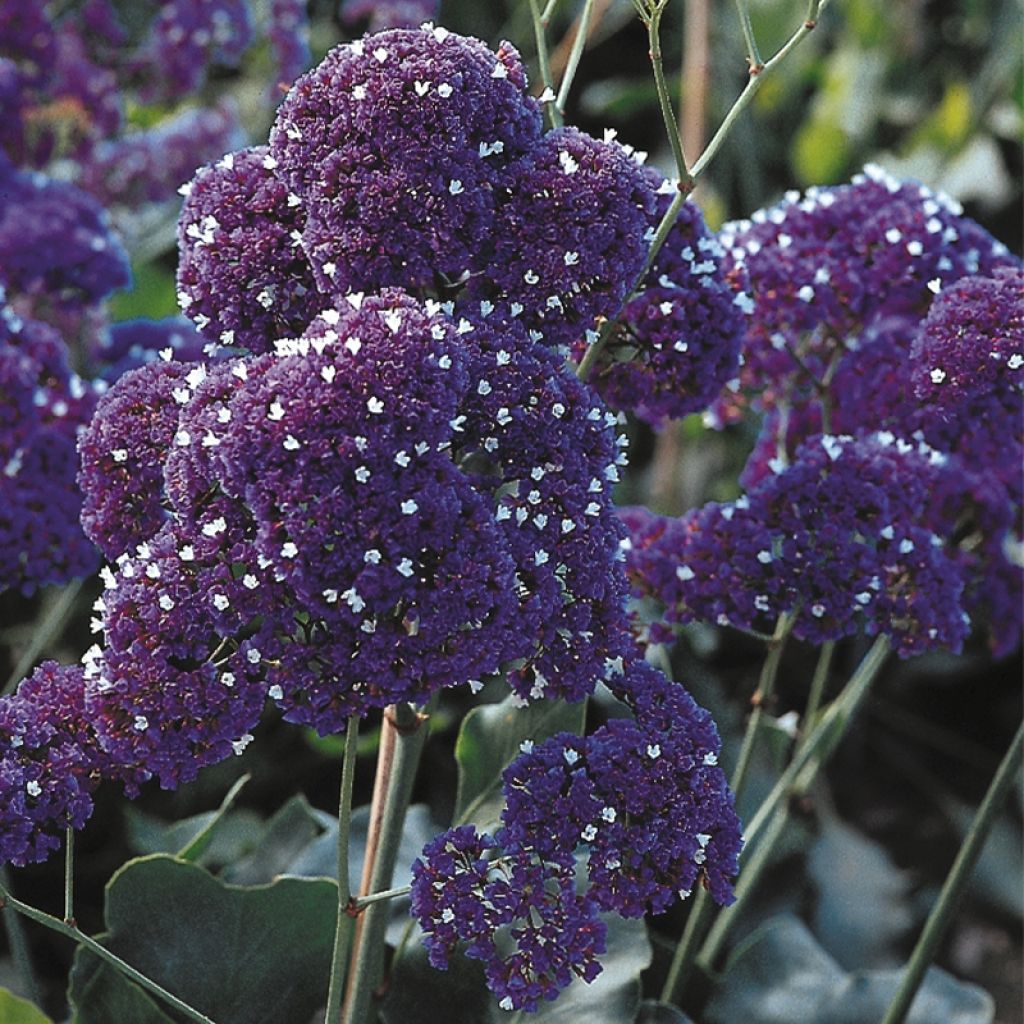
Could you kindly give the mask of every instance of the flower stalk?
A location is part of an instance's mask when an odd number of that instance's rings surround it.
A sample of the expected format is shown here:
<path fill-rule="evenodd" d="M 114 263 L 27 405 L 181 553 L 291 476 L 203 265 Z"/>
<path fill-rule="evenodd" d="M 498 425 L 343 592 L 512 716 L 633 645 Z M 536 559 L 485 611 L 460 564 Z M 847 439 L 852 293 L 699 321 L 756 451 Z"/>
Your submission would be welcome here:
<path fill-rule="evenodd" d="M 349 879 L 349 859 L 351 812 L 360 718 L 353 715 L 349 720 L 346 731 L 339 800 L 337 858 L 338 898 L 336 924 L 325 1023 L 330 1024 L 337 1019 L 340 1010 L 343 981 L 351 940 L 351 928 L 348 918 L 351 895 Z"/>
<path fill-rule="evenodd" d="M 427 716 L 419 713 L 411 704 L 399 703 L 384 710 L 366 853 L 359 896 L 364 900 L 388 889 L 394 872 L 406 814 L 420 757 L 428 731 L 424 726 Z M 359 915 L 352 944 L 348 986 L 340 1017 L 342 1024 L 363 1024 L 368 1019 L 372 999 L 380 984 L 383 971 L 384 939 L 390 909 L 386 900 L 370 900 Z"/>
<path fill-rule="evenodd" d="M 996 817 L 1018 773 L 1024 753 L 1024 723 L 1019 728 L 991 782 L 971 825 L 970 829 L 911 955 L 895 995 L 882 1020 L 882 1024 L 901 1024 L 906 1018 L 920 985 L 957 908 L 973 869 L 982 851 Z"/>

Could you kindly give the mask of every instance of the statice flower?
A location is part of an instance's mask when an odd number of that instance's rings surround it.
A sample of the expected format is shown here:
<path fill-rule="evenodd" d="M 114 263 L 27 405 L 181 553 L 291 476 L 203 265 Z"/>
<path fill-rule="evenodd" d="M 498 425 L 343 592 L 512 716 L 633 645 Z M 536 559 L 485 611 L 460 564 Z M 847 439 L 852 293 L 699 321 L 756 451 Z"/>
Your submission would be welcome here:
<path fill-rule="evenodd" d="M 89 354 L 90 362 L 95 369 L 97 378 L 108 383 L 113 383 L 130 370 L 161 359 L 182 362 L 202 361 L 209 344 L 196 330 L 191 322 L 180 316 L 172 316 L 156 320 L 140 318 L 109 324 L 99 335 Z"/>
<path fill-rule="evenodd" d="M 718 761 L 719 739 L 709 714 L 696 706 L 687 693 L 633 654 L 612 678 L 612 689 L 633 711 L 636 719 L 614 719 L 586 738 L 564 732 L 538 745 L 528 742 L 503 775 L 504 808 L 501 827 L 493 836 L 462 825 L 432 840 L 413 867 L 412 913 L 420 921 L 432 964 L 444 968 L 460 942 L 468 955 L 485 961 L 487 982 L 506 1009 L 535 1009 L 540 998 L 553 998 L 575 975 L 589 981 L 599 973 L 605 927 L 598 912 L 614 912 L 630 918 L 664 911 L 701 881 L 719 903 L 730 903 L 741 841 L 739 823 Z M 577 870 L 586 882 L 580 889 L 572 882 Z M 540 922 L 523 929 L 519 918 Z"/>
<path fill-rule="evenodd" d="M 0 153 L 0 283 L 6 287 L 9 299 L 20 297 L 75 310 L 99 302 L 117 289 L 127 287 L 131 279 L 126 252 L 111 230 L 108 215 L 93 198 L 74 186 L 34 173 L 19 172 Z"/>
<path fill-rule="evenodd" d="M 942 454 L 884 432 L 859 438 L 825 435 L 808 440 L 798 450 L 793 464 L 766 478 L 733 503 L 707 505 L 684 516 L 681 530 L 664 530 L 665 545 L 647 554 L 671 559 L 677 578 L 664 593 L 656 592 L 637 561 L 631 568 L 640 590 L 665 602 L 668 621 L 685 622 L 695 618 L 764 631 L 784 612 L 794 617 L 793 634 L 814 643 L 838 639 L 860 629 L 889 636 L 899 654 L 905 657 L 933 647 L 960 648 L 969 626 L 961 602 L 965 581 L 964 565 L 941 536 L 923 522 L 919 512 L 940 488 L 948 467 Z"/>
<path fill-rule="evenodd" d="M 297 81 L 279 109 L 268 147 L 233 154 L 197 175 L 181 221 L 179 297 L 183 309 L 208 336 L 262 352 L 283 332 L 299 333 L 325 297 L 397 286 L 421 297 L 457 304 L 457 315 L 474 322 L 493 314 L 553 348 L 567 347 L 604 317 L 614 317 L 643 265 L 655 190 L 627 148 L 568 129 L 542 134 L 539 104 L 528 95 L 520 57 L 508 43 L 493 51 L 480 42 L 428 24 L 416 30 L 391 30 L 337 48 L 317 67 Z"/>
<path fill-rule="evenodd" d="M 440 0 L 341 0 L 338 13 L 343 24 L 352 28 L 365 22 L 368 31 L 375 32 L 395 28 L 414 28 L 437 17 L 440 7 Z"/>
<path fill-rule="evenodd" d="M 268 35 L 271 49 L 275 59 L 277 88 L 287 88 L 312 62 L 309 38 L 310 30 L 307 0 L 270 0 Z"/>
<path fill-rule="evenodd" d="M 132 133 L 101 143 L 81 161 L 76 183 L 107 206 L 137 209 L 149 203 L 160 203 L 173 199 L 182 183 L 192 177 L 197 166 L 212 161 L 242 144 L 242 131 L 236 106 L 227 100 L 212 107 L 189 109 L 158 124 L 149 130 Z"/>
<path fill-rule="evenodd" d="M 22 682 L 14 695 L 0 697 L 0 864 L 24 865 L 43 860 L 59 846 L 67 828 L 81 829 L 93 811 L 92 793 L 106 764 L 84 706 L 83 669 L 79 666 L 62 666 L 47 660 Z"/>
<path fill-rule="evenodd" d="M 326 301 L 318 290 L 301 242 L 304 217 L 301 201 L 274 172 L 277 162 L 266 147 L 255 147 L 226 155 L 215 164 L 201 169 L 193 181 L 182 188 L 186 196 L 179 221 L 178 301 L 200 330 L 224 345 L 238 345 L 257 353 L 269 350 L 277 338 L 299 334 Z"/>
<path fill-rule="evenodd" d="M 943 409 L 948 417 L 965 420 L 974 415 L 1001 422 L 1016 416 L 1019 437 L 1024 382 L 1024 266 L 997 268 L 991 277 L 967 277 L 942 290 L 931 305 L 911 352 L 915 370 L 914 388 L 916 396 L 929 405 Z"/>
<path fill-rule="evenodd" d="M 724 277 L 723 249 L 704 222 L 700 209 L 690 201 L 683 205 L 665 243 L 637 293 L 626 304 L 592 376 L 595 387 L 612 406 L 633 412 L 641 419 L 658 428 L 667 419 L 677 419 L 708 407 L 737 372 L 750 299 L 744 292 L 734 293 Z M 657 204 L 650 219 L 652 233 L 668 208 L 677 186 L 649 170 L 647 179 L 656 190 Z M 586 345 L 578 342 L 575 353 L 581 358 Z"/>
<path fill-rule="evenodd" d="M 635 160 L 620 146 L 598 140 L 570 127 L 547 132 L 528 154 L 510 166 L 502 182 L 508 196 L 498 203 L 493 227 L 494 247 L 484 273 L 471 279 L 468 295 L 523 309 L 524 323 L 550 346 L 567 346 L 590 330 L 599 317 L 612 317 L 618 312 L 646 256 L 648 219 L 653 211 L 652 191 Z"/>
<path fill-rule="evenodd" d="M 84 497 L 80 519 L 85 533 L 109 558 L 114 558 L 150 537 L 159 529 L 166 517 L 163 495 L 163 465 L 178 426 L 178 408 L 192 396 L 188 386 L 189 375 L 204 375 L 204 369 L 180 362 L 157 361 L 125 373 L 98 403 L 95 413 L 79 440 L 80 470 L 78 480 Z"/>
<path fill-rule="evenodd" d="M 299 80 L 281 106 L 269 141 L 279 176 L 302 201 L 306 219 L 302 241 L 324 289 L 376 289 L 393 283 L 410 289 L 435 288 L 442 282 L 459 282 L 475 268 L 482 238 L 488 237 L 493 220 L 495 196 L 505 165 L 538 141 L 541 126 L 539 106 L 525 92 L 525 75 L 517 52 L 506 43 L 495 54 L 480 42 L 438 29 L 388 31 L 333 50 L 319 66 Z"/>
<path fill-rule="evenodd" d="M 530 851 L 504 848 L 495 838 L 470 825 L 454 828 L 430 841 L 413 867 L 412 912 L 422 923 L 431 965 L 444 970 L 459 945 L 464 943 L 467 956 L 484 961 L 486 981 L 505 1010 L 536 1010 L 542 999 L 553 999 L 575 976 L 591 982 L 601 969 L 596 957 L 605 951 L 606 926 L 598 917 L 595 904 L 577 892 L 572 864 L 546 862 Z"/>
<path fill-rule="evenodd" d="M 163 787 L 171 788 L 195 778 L 200 768 L 245 749 L 267 698 L 258 646 L 241 632 L 248 621 L 230 599 L 245 589 L 241 580 L 234 578 L 228 558 L 215 559 L 196 551 L 175 524 L 169 522 L 152 537 L 103 572 L 106 589 L 97 603 L 98 618 L 93 627 L 104 632 L 104 647 L 94 647 L 85 655 L 86 710 L 107 756 L 127 778 L 126 789 L 134 795 L 140 782 L 155 776 Z M 225 637 L 238 640 L 226 649 Z"/>
<path fill-rule="evenodd" d="M 63 581 L 95 571 L 98 553 L 83 535 L 78 523 L 82 498 L 75 485 L 77 431 L 89 420 L 96 401 L 96 391 L 70 369 L 67 348 L 54 330 L 46 324 L 19 316 L 5 301 L 0 288 L 0 590 L 17 589 L 28 595 L 41 585 Z"/>
<path fill-rule="evenodd" d="M 759 393 L 765 406 L 794 390 L 810 391 L 807 369 L 821 379 L 847 339 L 879 316 L 905 315 L 919 317 L 925 313 L 935 292 L 964 276 L 990 273 L 997 267 L 1017 263 L 1005 247 L 964 216 L 958 203 L 917 183 L 897 181 L 872 164 L 849 185 L 810 189 L 803 195 L 790 192 L 780 204 L 723 228 L 720 237 L 728 255 L 727 268 L 735 286 L 752 294 L 755 306 L 745 350 L 744 386 Z"/>
<path fill-rule="evenodd" d="M 147 41 L 133 57 L 143 83 L 143 95 L 150 99 L 176 99 L 195 91 L 204 83 L 210 65 L 236 66 L 252 40 L 253 30 L 250 10 L 245 0 L 170 0 L 160 6 L 147 34 Z"/>
<path fill-rule="evenodd" d="M 320 311 L 301 338 L 279 340 L 272 353 L 203 364 L 154 363 L 126 374 L 107 394 L 82 445 L 87 527 L 111 557 L 146 543 L 169 515 L 197 560 L 228 566 L 239 587 L 217 598 L 241 617 L 265 673 L 265 690 L 290 720 L 328 732 L 343 728 L 347 717 L 403 699 L 424 700 L 439 687 L 470 683 L 510 665 L 512 686 L 526 700 L 544 695 L 581 699 L 604 677 L 624 635 L 625 579 L 616 567 L 621 528 L 612 513 L 610 489 L 622 457 L 612 416 L 554 355 L 508 323 L 451 319 L 444 310 L 391 290 L 376 297 L 355 293 Z M 226 638 L 230 649 L 240 640 L 237 629 Z M 114 515 L 128 502 L 133 516 Z"/>

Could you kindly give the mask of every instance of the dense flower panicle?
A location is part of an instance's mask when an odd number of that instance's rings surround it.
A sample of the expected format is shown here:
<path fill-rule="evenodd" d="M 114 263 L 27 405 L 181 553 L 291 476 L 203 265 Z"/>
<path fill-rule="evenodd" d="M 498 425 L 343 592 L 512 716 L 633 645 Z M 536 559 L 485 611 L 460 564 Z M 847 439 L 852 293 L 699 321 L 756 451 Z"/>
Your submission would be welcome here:
<path fill-rule="evenodd" d="M 300 241 L 305 214 L 301 202 L 272 171 L 277 163 L 266 147 L 256 147 L 229 154 L 213 165 L 202 168 L 190 184 L 184 187 L 186 196 L 179 222 L 178 303 L 203 333 L 225 345 L 244 347 L 255 353 L 271 350 L 274 340 L 299 334 L 326 302 L 317 289 Z"/>
<path fill-rule="evenodd" d="M 958 651 L 969 627 L 961 602 L 966 572 L 958 556 L 920 515 L 948 470 L 945 457 L 921 444 L 911 444 L 884 432 L 859 438 L 826 435 L 808 440 L 798 450 L 793 464 L 767 477 L 734 503 L 711 504 L 687 514 L 672 535 L 676 579 L 663 595 L 654 588 L 666 579 L 645 580 L 641 561 L 633 563 L 633 580 L 641 592 L 662 599 L 668 607 L 667 620 L 679 622 L 697 618 L 764 631 L 783 612 L 794 615 L 794 634 L 812 642 L 834 640 L 863 628 L 888 635 L 902 657 L 941 645 Z"/>
<path fill-rule="evenodd" d="M 198 166 L 218 159 L 223 153 L 237 149 L 243 144 L 243 135 L 236 104 L 225 101 L 209 108 L 191 109 L 159 123 L 156 127 L 103 142 L 80 161 L 80 173 L 75 183 L 106 205 L 136 209 L 148 203 L 160 203 L 173 199 L 182 183 L 191 178 Z"/>
<path fill-rule="evenodd" d="M 82 533 L 79 521 L 82 498 L 74 482 L 77 469 L 76 433 L 90 418 L 98 392 L 69 369 L 67 348 L 53 329 L 43 323 L 18 316 L 5 302 L 0 288 L 0 591 L 15 587 L 27 595 L 43 584 L 60 582 L 92 572 L 98 565 L 97 552 Z"/>
<path fill-rule="evenodd" d="M 84 707 L 83 671 L 80 665 L 62 666 L 50 660 L 40 665 L 18 688 L 14 695 L 0 697 L 0 863 L 21 866 L 42 860 L 59 847 L 67 827 L 82 829 L 93 810 L 91 795 L 106 764 Z"/>
<path fill-rule="evenodd" d="M 147 35 L 148 41 L 134 56 L 134 63 L 142 81 L 143 93 L 147 98 L 165 100 L 176 99 L 195 91 L 204 83 L 209 66 L 215 63 L 235 67 L 252 40 L 253 28 L 248 4 L 243 0 L 171 0 L 160 6 Z"/>
<path fill-rule="evenodd" d="M 507 168 L 493 226 L 493 248 L 482 274 L 471 279 L 468 290 L 470 297 L 498 300 L 504 305 L 522 307 L 525 324 L 552 347 L 567 346 L 595 326 L 598 318 L 615 316 L 643 266 L 647 250 L 646 230 L 654 209 L 654 194 L 641 167 L 619 144 L 597 140 L 573 128 L 562 128 L 546 133 L 527 154 Z"/>
<path fill-rule="evenodd" d="M 596 681 L 605 676 L 604 662 L 618 653 L 618 639 L 623 630 L 624 578 L 614 569 L 621 530 L 612 512 L 611 493 L 625 459 L 624 439 L 616 436 L 617 418 L 604 407 L 589 388 L 566 371 L 559 357 L 516 333 L 517 324 L 484 318 L 467 338 L 479 345 L 471 376 L 479 381 L 464 406 L 467 416 L 460 433 L 462 466 L 496 501 L 495 518 L 504 533 L 516 565 L 519 627 L 527 645 L 514 656 L 528 659 L 508 680 L 521 697 L 560 696 L 574 701 L 591 692 Z M 540 643 L 533 654 L 534 638 Z"/>
<path fill-rule="evenodd" d="M 271 0 L 269 15 L 268 36 L 276 67 L 276 80 L 272 87 L 273 99 L 279 99 L 283 94 L 279 89 L 288 87 L 312 62 L 308 5 L 306 0 Z"/>
<path fill-rule="evenodd" d="M 172 316 L 157 320 L 140 318 L 111 324 L 98 337 L 89 355 L 100 379 L 109 383 L 117 381 L 124 373 L 162 358 L 182 363 L 203 360 L 208 342 L 198 333 L 191 322 L 180 316 Z"/>
<path fill-rule="evenodd" d="M 150 540 L 118 558 L 115 569 L 104 569 L 105 591 L 97 603 L 98 618 L 93 627 L 104 631 L 104 647 L 93 647 L 85 656 L 86 708 L 106 755 L 128 777 L 127 788 L 133 794 L 141 781 L 155 776 L 166 789 L 194 779 L 200 768 L 242 751 L 263 710 L 267 692 L 258 644 L 240 635 L 247 622 L 230 601 L 245 586 L 233 576 L 228 560 L 203 560 L 174 524 L 169 522 Z M 229 647 L 225 638 L 238 640 Z"/>
<path fill-rule="evenodd" d="M 594 385 L 611 406 L 632 412 L 656 428 L 667 419 L 677 419 L 707 407 L 737 371 L 750 300 L 744 292 L 734 293 L 724 276 L 722 247 L 707 227 L 699 208 L 690 201 L 681 206 L 677 219 L 637 295 L 628 301 L 592 377 Z M 647 180 L 656 193 L 657 204 L 650 219 L 652 232 L 667 211 L 677 186 L 649 170 Z M 575 352 L 580 359 L 586 348 L 578 342 Z"/>
<path fill-rule="evenodd" d="M 18 0 L 1 0 L 0 5 L 0 57 L 15 63 L 19 72 L 30 82 L 40 79 L 48 72 L 56 58 L 57 40 L 50 20 L 45 11 L 44 5 L 26 4 Z"/>
<path fill-rule="evenodd" d="M 586 738 L 563 732 L 537 745 L 526 741 L 520 754 L 504 772 L 502 826 L 493 837 L 466 825 L 451 829 L 428 844 L 413 868 L 412 912 L 422 926 L 432 965 L 444 968 L 460 943 L 468 956 L 485 960 L 487 982 L 506 1009 L 534 1009 L 541 997 L 552 998 L 576 975 L 590 982 L 599 972 L 605 931 L 598 910 L 633 917 L 665 911 L 677 898 L 686 898 L 699 879 L 719 903 L 730 903 L 741 843 L 740 828 L 718 759 L 719 739 L 711 717 L 681 688 L 632 653 L 613 676 L 612 691 L 634 710 L 635 720 L 615 719 Z M 586 883 L 580 888 L 573 881 L 577 866 Z M 509 956 L 507 937 L 514 939 L 514 952 Z"/>
<path fill-rule="evenodd" d="M 967 275 L 991 273 L 996 267 L 1018 263 L 1008 250 L 962 213 L 958 203 L 917 183 L 896 181 L 876 166 L 870 166 L 849 185 L 809 189 L 803 196 L 792 192 L 778 205 L 723 228 L 720 237 L 727 252 L 727 267 L 737 286 L 753 294 L 755 307 L 745 351 L 744 383 L 769 405 L 803 373 L 801 363 L 822 376 L 846 338 L 877 317 L 901 314 L 919 317 L 926 311 L 935 291 Z"/>
<path fill-rule="evenodd" d="M 94 416 L 79 439 L 80 468 L 79 481 L 83 496 L 81 523 L 88 537 L 110 558 L 114 558 L 154 535 L 166 518 L 163 484 L 163 465 L 178 428 L 178 409 L 191 397 L 187 378 L 203 374 L 203 368 L 190 363 L 158 361 L 125 373 L 99 401 Z"/>
<path fill-rule="evenodd" d="M 367 31 L 374 32 L 397 28 L 416 28 L 426 21 L 436 18 L 440 8 L 440 0 L 340 0 L 339 15 L 343 25 L 354 27 L 366 21 Z"/>
<path fill-rule="evenodd" d="M 548 863 L 531 851 L 514 847 L 506 849 L 494 838 L 469 825 L 454 828 L 430 841 L 413 865 L 412 912 L 422 925 L 431 965 L 444 970 L 459 944 L 466 944 L 466 955 L 484 961 L 486 981 L 504 1010 L 536 1010 L 542 999 L 553 999 L 575 976 L 591 982 L 602 970 L 596 958 L 605 951 L 606 927 L 599 917 L 594 903 L 576 891 L 572 863 Z"/>
<path fill-rule="evenodd" d="M 127 255 L 110 227 L 108 215 L 93 198 L 76 187 L 38 174 L 18 172 L 0 153 L 0 285 L 6 286 L 9 297 L 41 295 L 60 306 L 75 309 L 100 301 L 115 290 L 130 285 L 130 273 Z"/>
<path fill-rule="evenodd" d="M 306 221 L 302 239 L 322 289 L 342 292 L 396 285 L 412 290 L 438 288 L 461 281 L 477 264 L 482 239 L 487 237 L 493 218 L 494 194 L 504 166 L 537 142 L 541 127 L 539 107 L 525 92 L 525 76 L 517 52 L 506 43 L 495 53 L 480 42 L 426 26 L 417 30 L 393 30 L 334 49 L 319 66 L 300 78 L 282 104 L 269 141 L 279 174 L 303 204 Z"/>
<path fill-rule="evenodd" d="M 960 419 L 986 414 L 1004 425 L 1005 419 L 1016 416 L 1017 438 L 1021 436 L 1020 416 L 1024 399 L 1024 266 L 997 268 L 991 277 L 969 276 L 942 290 L 932 303 L 910 355 L 914 362 L 914 391 L 921 400 Z"/>

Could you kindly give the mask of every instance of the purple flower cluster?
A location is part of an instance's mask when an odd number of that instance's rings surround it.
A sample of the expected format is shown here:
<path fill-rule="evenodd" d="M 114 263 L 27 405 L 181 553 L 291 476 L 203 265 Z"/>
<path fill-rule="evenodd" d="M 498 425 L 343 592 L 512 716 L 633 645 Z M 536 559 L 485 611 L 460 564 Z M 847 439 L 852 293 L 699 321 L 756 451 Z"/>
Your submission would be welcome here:
<path fill-rule="evenodd" d="M 160 123 L 152 129 L 122 135 L 99 144 L 81 160 L 77 184 L 107 206 L 136 209 L 150 203 L 164 202 L 173 198 L 181 185 L 193 175 L 197 166 L 215 159 L 242 144 L 242 130 L 235 104 L 226 101 L 209 108 L 189 109 Z"/>
<path fill-rule="evenodd" d="M 283 331 L 298 334 L 327 297 L 397 286 L 421 297 L 459 303 L 459 314 L 474 322 L 494 312 L 553 347 L 567 346 L 603 316 L 615 316 L 644 261 L 648 221 L 654 207 L 653 187 L 623 147 L 568 129 L 542 134 L 539 104 L 525 93 L 525 75 L 517 52 L 505 43 L 495 53 L 479 42 L 427 25 L 419 29 L 387 31 L 335 49 L 317 68 L 300 78 L 280 107 L 268 147 L 236 153 L 200 173 L 187 200 L 180 227 L 180 296 L 183 309 L 212 337 L 266 352 Z"/>
<path fill-rule="evenodd" d="M 269 16 L 268 36 L 276 67 L 275 85 L 271 88 L 278 98 L 282 94 L 279 89 L 287 89 L 296 78 L 311 65 L 312 61 L 309 38 L 310 30 L 307 0 L 271 0 Z"/>
<path fill-rule="evenodd" d="M 677 419 L 707 408 L 736 374 L 751 300 L 743 293 L 734 293 L 725 278 L 722 247 L 706 226 L 699 208 L 689 201 L 683 205 L 665 243 L 638 291 L 627 303 L 593 375 L 594 386 L 612 406 L 630 411 L 656 428 L 669 419 Z M 677 186 L 649 171 L 649 183 L 656 188 L 657 205 L 650 222 L 652 231 L 667 211 Z M 581 358 L 586 346 L 578 342 L 576 352 Z"/>
<path fill-rule="evenodd" d="M 36 301 L 74 309 L 97 304 L 115 290 L 126 287 L 130 281 L 127 254 L 111 230 L 107 213 L 91 196 L 71 185 L 47 178 L 43 174 L 17 171 L 0 153 L 0 284 L 6 288 L 10 299 L 21 297 L 31 304 Z"/>
<path fill-rule="evenodd" d="M 88 574 L 97 568 L 97 553 L 79 529 L 81 497 L 75 485 L 77 431 L 89 420 L 96 402 L 96 390 L 69 369 L 67 348 L 51 326 L 19 316 L 5 301 L 0 287 L 0 592 L 15 588 L 28 595 L 39 586 Z"/>
<path fill-rule="evenodd" d="M 764 406 L 811 390 L 808 369 L 821 379 L 848 339 L 880 316 L 923 317 L 935 292 L 966 275 L 989 274 L 997 267 L 1018 263 L 1005 247 L 964 216 L 956 201 L 914 182 L 900 182 L 872 164 L 849 185 L 810 189 L 803 195 L 790 192 L 778 206 L 755 213 L 751 219 L 725 226 L 719 236 L 727 252 L 727 271 L 735 286 L 753 295 L 754 308 L 744 352 L 743 385 L 758 393 Z"/>
<path fill-rule="evenodd" d="M 378 32 L 386 29 L 401 28 L 414 28 L 437 17 L 440 7 L 440 0 L 340 0 L 339 15 L 343 24 L 350 27 L 355 27 L 364 23 L 369 32 Z"/>
<path fill-rule="evenodd" d="M 768 475 L 732 504 L 712 503 L 686 515 L 678 525 L 641 524 L 627 554 L 627 569 L 638 591 L 662 601 L 669 622 L 685 622 L 697 618 L 764 632 L 783 612 L 794 617 L 793 634 L 814 643 L 837 639 L 860 630 L 888 635 L 901 657 L 939 646 L 959 650 L 969 627 L 961 602 L 965 581 L 964 564 L 942 536 L 923 522 L 920 512 L 946 485 L 947 459 L 924 445 L 904 442 L 888 432 L 859 437 L 820 435 L 801 444 L 792 464 Z M 651 576 L 644 570 L 661 560 L 674 567 L 674 579 L 662 565 Z"/>
<path fill-rule="evenodd" d="M 643 661 L 633 660 L 612 679 L 613 691 L 631 707 L 636 719 L 614 719 L 586 738 L 564 733 L 537 745 L 528 742 L 503 775 L 505 805 L 501 827 L 493 837 L 467 825 L 455 828 L 430 842 L 413 868 L 412 912 L 420 922 L 432 964 L 443 968 L 460 942 L 468 956 L 484 960 L 488 983 L 506 1009 L 536 1009 L 540 998 L 552 998 L 576 976 L 590 982 L 599 972 L 605 927 L 598 913 L 611 911 L 630 918 L 664 911 L 701 881 L 719 903 L 730 903 L 741 841 L 739 825 L 721 769 L 717 765 L 719 741 L 712 719 L 680 688 Z M 587 879 L 584 889 L 576 892 L 577 860 Z"/>
<path fill-rule="evenodd" d="M 0 697 L 0 864 L 10 863 L 19 866 L 44 859 L 61 844 L 66 828 L 82 828 L 92 812 L 92 793 L 104 768 L 104 760 L 85 711 L 83 669 L 79 666 L 61 666 L 51 661 L 41 664 L 13 695 Z"/>
<path fill-rule="evenodd" d="M 508 325 L 458 321 L 395 290 L 376 296 L 353 294 L 321 312 L 301 337 L 277 342 L 274 352 L 204 365 L 157 361 L 127 374 L 105 395 L 81 443 L 85 528 L 110 557 L 123 555 L 97 625 L 107 630 L 106 646 L 92 657 L 95 678 L 111 679 L 112 617 L 124 606 L 136 617 L 152 615 L 138 637 L 202 637 L 185 651 L 162 651 L 133 672 L 123 666 L 142 654 L 142 641 L 117 646 L 118 702 L 147 707 L 145 739 L 130 762 L 172 785 L 189 760 L 222 757 L 250 726 L 249 690 L 274 699 L 288 719 L 328 732 L 343 728 L 346 717 L 402 699 L 424 700 L 437 688 L 473 682 L 514 662 L 511 684 L 524 699 L 543 695 L 580 699 L 604 677 L 624 635 L 624 579 L 615 566 L 621 530 L 611 510 L 610 487 L 621 459 L 612 417 L 551 353 Z M 241 718 L 223 714 L 225 734 L 206 738 L 203 709 L 224 687 L 195 684 L 195 707 L 182 708 L 172 673 L 208 673 L 212 681 L 229 658 L 245 658 L 253 679 L 230 669 Z M 155 537 L 173 537 L 176 551 L 160 564 Z M 189 563 L 187 587 L 174 560 Z"/>
<path fill-rule="evenodd" d="M 848 349 L 838 362 L 826 394 L 833 429 L 859 436 L 880 428 L 929 446 L 948 457 L 941 490 L 912 514 L 918 522 L 961 545 L 960 558 L 967 571 L 963 605 L 974 623 L 987 626 L 993 651 L 999 656 L 1011 652 L 1021 640 L 1023 573 L 1012 553 L 1021 531 L 1024 449 L 1024 408 L 1020 380 L 1023 346 L 1020 323 L 1024 312 L 1024 270 L 1005 266 L 989 277 L 969 276 L 939 292 L 924 320 L 902 316 L 881 317 L 849 342 Z M 794 404 L 781 404 L 767 414 L 760 439 L 742 476 L 749 489 L 787 462 L 805 438 L 821 431 L 824 412 L 820 399 L 804 398 Z"/>

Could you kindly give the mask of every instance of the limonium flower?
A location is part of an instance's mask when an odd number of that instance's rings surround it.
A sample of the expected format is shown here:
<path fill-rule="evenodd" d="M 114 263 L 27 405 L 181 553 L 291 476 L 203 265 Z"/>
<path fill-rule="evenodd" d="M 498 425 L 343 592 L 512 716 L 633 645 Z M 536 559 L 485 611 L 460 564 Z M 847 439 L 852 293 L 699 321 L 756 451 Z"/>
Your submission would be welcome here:
<path fill-rule="evenodd" d="M 504 1008 L 534 1010 L 541 999 L 552 999 L 576 976 L 590 982 L 599 972 L 605 931 L 599 912 L 614 912 L 630 918 L 664 911 L 701 881 L 720 904 L 732 902 L 731 884 L 741 844 L 739 825 L 718 759 L 719 739 L 709 714 L 696 706 L 685 690 L 633 655 L 613 678 L 612 689 L 634 712 L 635 719 L 614 719 L 586 738 L 564 732 L 536 745 L 529 742 L 502 775 L 505 800 L 501 826 L 493 836 L 466 824 L 450 830 L 429 843 L 413 867 L 412 912 L 422 926 L 431 963 L 444 968 L 461 943 L 467 956 L 483 960 L 488 984 Z M 577 861 L 584 884 L 576 886 Z"/>
<path fill-rule="evenodd" d="M 966 575 L 958 556 L 918 513 L 940 489 L 947 459 L 930 448 L 882 432 L 862 437 L 820 435 L 801 444 L 792 463 L 765 478 L 734 502 L 709 504 L 684 516 L 680 525 L 659 531 L 647 523 L 626 555 L 638 592 L 656 597 L 666 606 L 668 621 L 683 622 L 697 619 L 764 631 L 784 612 L 794 616 L 793 634 L 816 644 L 851 634 L 860 629 L 889 636 L 902 657 L 939 646 L 959 651 L 969 625 L 961 604 Z M 673 580 L 663 570 L 650 579 L 643 569 L 661 557 L 676 568 Z"/>
<path fill-rule="evenodd" d="M 848 185 L 808 189 L 805 194 L 788 193 L 781 203 L 724 227 L 719 235 L 727 254 L 726 268 L 736 288 L 752 294 L 754 306 L 744 352 L 743 383 L 766 406 L 792 393 L 809 392 L 808 368 L 821 377 L 848 339 L 879 316 L 924 316 L 936 291 L 965 276 L 990 273 L 997 267 L 1019 263 L 1009 250 L 963 214 L 959 203 L 916 182 L 895 180 L 878 166 L 870 165 Z"/>
<path fill-rule="evenodd" d="M 78 665 L 62 666 L 47 660 L 22 682 L 14 695 L 0 697 L 0 862 L 20 866 L 42 860 L 59 847 L 66 828 L 81 828 L 92 812 L 92 795 L 106 763 L 84 708 L 83 669 Z"/>
<path fill-rule="evenodd" d="M 614 407 L 629 411 L 655 427 L 706 408 L 736 374 L 751 301 L 744 292 L 735 293 L 726 281 L 722 247 L 705 224 L 700 209 L 690 200 L 682 205 L 670 233 L 636 294 L 626 304 L 591 379 L 601 395 Z M 667 211 L 677 185 L 648 170 L 648 181 L 656 190 L 657 203 L 650 220 L 649 236 Z M 586 345 L 579 341 L 574 349 L 581 358 Z"/>
<path fill-rule="evenodd" d="M 56 331 L 47 324 L 18 315 L 6 302 L 0 286 L 0 590 L 17 589 L 28 595 L 43 584 L 61 582 L 94 571 L 98 564 L 97 553 L 80 529 L 81 496 L 75 484 L 77 431 L 90 419 L 98 392 L 70 369 L 67 348 Z"/>

